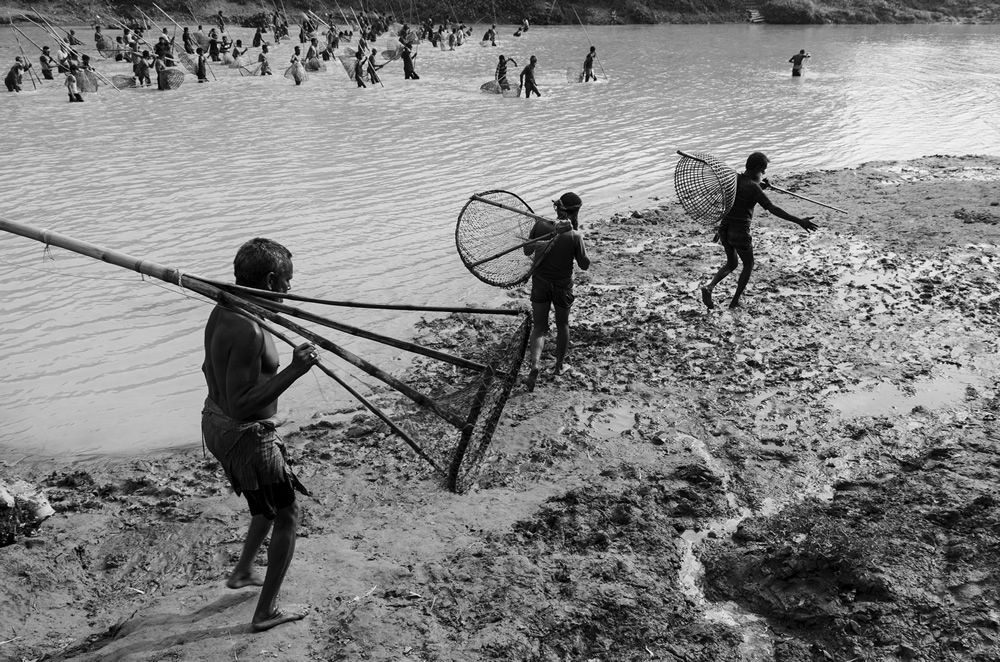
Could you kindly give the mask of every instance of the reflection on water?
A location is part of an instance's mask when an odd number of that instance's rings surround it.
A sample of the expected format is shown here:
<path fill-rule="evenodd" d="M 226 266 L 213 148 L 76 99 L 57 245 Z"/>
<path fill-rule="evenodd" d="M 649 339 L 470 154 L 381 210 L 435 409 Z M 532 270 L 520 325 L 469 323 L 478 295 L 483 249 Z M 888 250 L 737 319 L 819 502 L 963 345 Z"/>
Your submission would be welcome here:
<path fill-rule="evenodd" d="M 470 44 L 450 54 L 421 45 L 416 63 L 421 81 L 404 81 L 398 61 L 384 68 L 385 87 L 358 91 L 335 63 L 299 88 L 279 75 L 292 44 L 277 47 L 273 78 L 241 78 L 237 71 L 216 66 L 218 81 L 198 86 L 190 75 L 179 91 L 102 91 L 81 104 L 67 104 L 60 80 L 18 95 L 0 94 L 5 130 L 0 215 L 206 276 L 229 280 L 233 253 L 243 241 L 258 234 L 278 239 L 295 253 L 296 292 L 337 299 L 439 305 L 500 303 L 507 294 L 479 283 L 461 267 L 453 246 L 454 220 L 470 194 L 492 188 L 510 188 L 539 210 L 567 188 L 582 193 L 585 223 L 610 211 L 647 206 L 651 197 L 671 197 L 671 172 L 676 148 L 703 149 L 738 165 L 749 151 L 762 148 L 772 155 L 772 174 L 935 153 L 997 153 L 997 88 L 991 74 L 1000 68 L 997 26 L 806 27 L 726 25 L 589 28 L 608 78 L 592 85 L 567 84 L 566 69 L 581 63 L 590 44 L 578 27 L 535 28 L 517 40 L 507 26 L 497 49 Z M 197 443 L 201 398 L 201 331 L 209 305 L 172 287 L 59 250 L 45 257 L 41 244 L 0 235 L 0 271 L 7 285 L 0 314 L 6 352 L 0 391 L 4 403 L 0 445 L 26 453 L 124 452 Z M 538 55 L 541 98 L 527 101 L 479 93 L 501 52 L 524 64 L 530 54 Z M 296 419 L 344 402 L 333 384 L 308 376 L 282 401 Z M 336 309 L 338 320 L 405 337 L 420 315 L 377 313 Z M 334 334 L 334 339 L 392 371 L 401 368 L 406 356 Z M 791 80 L 787 58 L 801 47 L 813 53 L 804 78 Z M 0 33 L 0 62 L 11 62 L 18 48 L 7 31 Z M 127 66 L 97 62 L 106 74 L 126 73 Z M 44 41 L 37 28 L 25 29 L 38 43 Z"/>

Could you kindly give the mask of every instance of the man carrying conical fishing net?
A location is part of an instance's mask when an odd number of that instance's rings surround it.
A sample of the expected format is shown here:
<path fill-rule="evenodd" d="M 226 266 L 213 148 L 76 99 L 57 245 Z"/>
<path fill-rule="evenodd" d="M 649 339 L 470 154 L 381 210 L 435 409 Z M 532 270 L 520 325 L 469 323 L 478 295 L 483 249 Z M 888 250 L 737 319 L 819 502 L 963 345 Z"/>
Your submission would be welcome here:
<path fill-rule="evenodd" d="M 801 218 L 788 213 L 772 203 L 763 191 L 769 184 L 764 177 L 769 160 L 762 152 L 754 152 L 747 159 L 745 172 L 737 175 L 735 200 L 730 211 L 726 214 L 719 225 L 718 236 L 725 250 L 726 262 L 707 285 L 701 287 L 702 300 L 708 309 L 714 308 L 712 294 L 715 286 L 735 270 L 739 262 L 743 263 L 734 295 L 729 304 L 730 309 L 740 307 L 740 299 L 751 276 L 754 264 L 753 248 L 750 228 L 754 207 L 758 205 L 780 218 L 797 224 L 809 233 L 819 227 L 808 217 Z"/>
<path fill-rule="evenodd" d="M 547 331 L 550 308 L 554 307 L 557 333 L 554 372 L 560 376 L 567 368 L 564 363 L 569 341 L 569 318 L 570 308 L 574 299 L 572 278 L 574 262 L 583 270 L 589 269 L 590 262 L 578 224 L 578 215 L 583 202 L 576 193 L 568 192 L 553 202 L 559 224 L 538 220 L 527 237 L 531 240 L 560 230 L 553 240 L 542 246 L 532 244 L 523 248 L 525 255 L 534 255 L 537 265 L 533 272 L 530 299 L 532 307 L 533 324 L 529 344 L 529 374 L 525 385 L 529 391 L 533 391 L 539 372 L 539 365 Z"/>
<path fill-rule="evenodd" d="M 299 513 L 295 491 L 307 494 L 286 463 L 283 443 L 277 436 L 273 419 L 277 411 L 277 398 L 318 361 L 315 346 L 307 342 L 296 347 L 290 364 L 279 371 L 279 356 L 271 335 L 254 321 L 225 306 L 217 305 L 211 314 L 205 330 L 205 360 L 203 368 L 209 392 L 202 415 L 202 430 L 206 447 L 219 460 L 235 492 L 245 497 L 252 517 L 239 561 L 226 583 L 227 587 L 263 586 L 250 626 L 257 632 L 306 616 L 307 607 L 290 605 L 279 610 L 276 600 L 294 552 Z M 268 239 L 256 238 L 241 246 L 234 261 L 235 284 L 287 294 L 293 274 L 291 254 L 284 246 Z M 255 555 L 270 531 L 267 570 L 263 579 L 253 570 Z"/>

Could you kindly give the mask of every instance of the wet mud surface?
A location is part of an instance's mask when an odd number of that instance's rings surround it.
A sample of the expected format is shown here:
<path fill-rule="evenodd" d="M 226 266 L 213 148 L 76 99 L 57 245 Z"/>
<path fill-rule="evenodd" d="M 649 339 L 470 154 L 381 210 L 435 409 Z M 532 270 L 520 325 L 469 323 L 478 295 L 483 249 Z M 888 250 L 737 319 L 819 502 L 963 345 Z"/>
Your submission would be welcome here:
<path fill-rule="evenodd" d="M 577 278 L 569 372 L 555 377 L 548 354 L 535 392 L 516 385 L 480 473 L 466 494 L 449 494 L 430 466 L 361 409 L 323 413 L 283 427 L 299 476 L 316 495 L 303 501 L 303 527 L 282 599 L 313 605 L 308 619 L 259 634 L 247 630 L 257 591 L 224 589 L 247 525 L 243 502 L 229 493 L 220 469 L 199 450 L 159 457 L 46 466 L 7 462 L 0 477 L 41 484 L 57 513 L 28 536 L 1 550 L 0 659 L 23 660 L 452 660 L 627 661 L 1000 660 L 998 455 L 996 445 L 1000 232 L 1000 158 L 943 156 L 787 177 L 775 184 L 849 210 L 817 214 L 822 230 L 810 236 L 774 217 L 755 218 L 757 265 L 741 310 L 725 309 L 733 277 L 715 289 L 719 308 L 707 313 L 697 291 L 723 261 L 710 230 L 690 223 L 674 203 L 584 223 L 595 266 Z M 426 322 L 418 331 L 424 343 L 471 356 L 506 332 L 505 322 L 460 316 Z M 447 370 L 417 361 L 408 381 L 430 391 L 452 378 Z M 777 203 L 800 216 L 816 208 L 775 194 Z M 376 397 L 396 417 L 407 411 L 390 391 Z M 527 299 L 522 290 L 510 292 L 512 305 Z"/>

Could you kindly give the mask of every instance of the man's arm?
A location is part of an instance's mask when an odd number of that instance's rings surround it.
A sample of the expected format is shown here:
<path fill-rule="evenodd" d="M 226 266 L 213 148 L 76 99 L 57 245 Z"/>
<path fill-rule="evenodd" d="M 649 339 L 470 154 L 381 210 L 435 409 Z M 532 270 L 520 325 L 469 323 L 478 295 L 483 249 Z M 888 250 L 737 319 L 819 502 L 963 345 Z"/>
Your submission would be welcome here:
<path fill-rule="evenodd" d="M 576 245 L 575 256 L 577 264 L 581 270 L 588 270 L 591 263 L 591 261 L 587 253 L 582 233 L 578 231 L 573 231 L 574 240 Z"/>
<path fill-rule="evenodd" d="M 272 403 L 317 362 L 307 342 L 295 348 L 291 363 L 271 378 L 261 382 L 261 362 L 265 349 L 264 331 L 256 324 L 246 321 L 234 325 L 229 338 L 230 345 L 227 359 L 225 392 L 229 415 L 236 420 L 248 420 Z"/>
<path fill-rule="evenodd" d="M 772 203 L 765 195 L 761 195 L 759 202 L 762 207 L 771 213 L 783 219 L 797 224 L 808 232 L 818 229 L 818 226 L 810 220 L 814 217 L 798 217 L 790 214 Z"/>

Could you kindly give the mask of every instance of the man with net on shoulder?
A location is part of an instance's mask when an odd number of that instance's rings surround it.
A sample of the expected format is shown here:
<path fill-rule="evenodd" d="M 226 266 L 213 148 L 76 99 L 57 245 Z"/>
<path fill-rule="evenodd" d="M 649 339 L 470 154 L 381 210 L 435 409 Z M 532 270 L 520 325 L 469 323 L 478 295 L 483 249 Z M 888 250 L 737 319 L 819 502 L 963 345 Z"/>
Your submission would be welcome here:
<path fill-rule="evenodd" d="M 574 262 L 581 270 L 588 270 L 591 262 L 587 254 L 582 234 L 579 230 L 578 214 L 583 202 L 576 193 L 568 192 L 553 202 L 557 217 L 557 222 L 537 220 L 529 235 L 530 239 L 558 232 L 550 242 L 540 242 L 524 247 L 524 254 L 534 257 L 537 266 L 532 273 L 531 299 L 533 323 L 529 345 L 529 374 L 525 385 L 529 391 L 533 391 L 539 372 L 539 365 L 548 329 L 550 309 L 554 307 L 557 334 L 554 371 L 556 375 L 562 375 L 568 368 L 564 362 L 569 343 L 569 314 L 573 299 L 573 272 Z"/>
<path fill-rule="evenodd" d="M 202 414 L 202 431 L 206 447 L 219 460 L 235 492 L 245 497 L 252 517 L 240 557 L 225 585 L 233 589 L 249 586 L 262 586 L 250 626 L 256 632 L 306 617 L 307 607 L 290 605 L 278 609 L 277 597 L 294 552 L 299 513 L 295 492 L 307 493 L 287 465 L 284 446 L 274 430 L 278 397 L 318 362 L 315 348 L 308 342 L 295 347 L 290 364 L 279 371 L 279 356 L 271 335 L 262 326 L 221 303 L 213 309 L 205 328 L 205 358 L 203 369 L 209 391 Z M 238 251 L 234 262 L 235 284 L 284 294 L 289 291 L 293 273 L 291 254 L 282 244 L 258 237 L 245 243 Z M 253 570 L 255 556 L 270 532 L 267 569 L 263 579 Z"/>
<path fill-rule="evenodd" d="M 726 255 L 726 262 L 718 271 L 709 284 L 701 287 L 702 300 L 708 309 L 714 308 L 712 294 L 715 286 L 735 270 L 740 262 L 744 263 L 729 308 L 740 307 L 740 299 L 752 274 L 754 258 L 750 228 L 754 207 L 758 205 L 778 217 L 797 224 L 808 232 L 816 230 L 818 226 L 812 222 L 812 217 L 798 217 L 786 212 L 772 203 L 764 192 L 769 183 L 764 177 L 769 160 L 762 152 L 754 152 L 747 159 L 745 172 L 737 175 L 735 199 L 731 209 L 719 224 L 718 236 Z"/>

